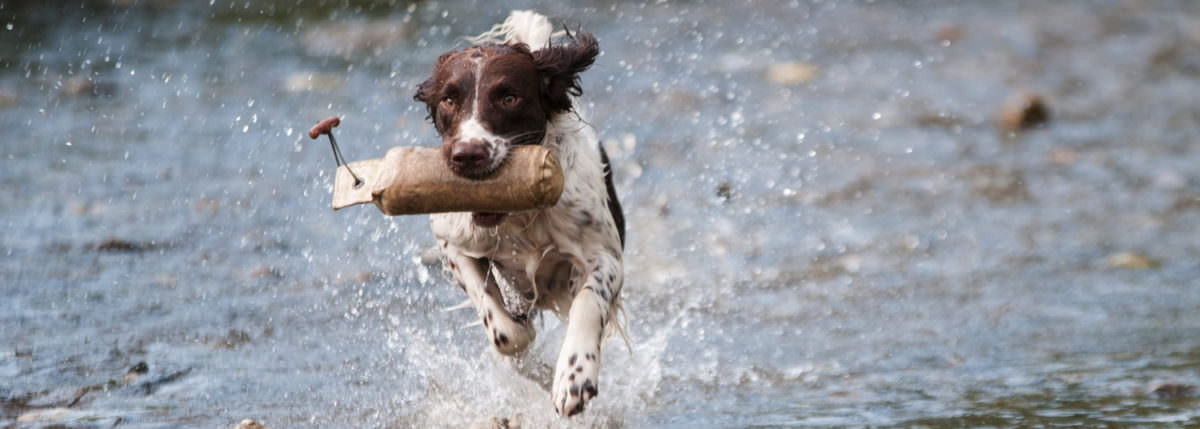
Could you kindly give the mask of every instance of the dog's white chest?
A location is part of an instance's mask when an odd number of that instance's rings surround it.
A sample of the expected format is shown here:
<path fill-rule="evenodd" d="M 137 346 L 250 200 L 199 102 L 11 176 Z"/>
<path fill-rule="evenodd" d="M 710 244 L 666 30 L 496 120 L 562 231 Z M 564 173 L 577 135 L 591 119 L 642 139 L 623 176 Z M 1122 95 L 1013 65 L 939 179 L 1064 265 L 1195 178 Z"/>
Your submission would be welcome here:
<path fill-rule="evenodd" d="M 472 224 L 470 213 L 452 213 L 431 215 L 432 230 L 443 251 L 455 251 L 477 259 L 487 259 L 491 264 L 489 270 L 506 296 L 506 302 L 524 311 L 531 305 L 560 312 L 569 308 L 569 297 L 573 296 L 577 285 L 582 284 L 576 277 L 585 271 L 587 262 L 578 251 L 578 243 L 596 239 L 588 236 L 589 228 L 571 227 L 581 223 L 562 207 L 543 210 L 510 214 L 500 226 L 493 228 L 481 228 Z M 520 298 L 519 302 L 507 298 Z"/>

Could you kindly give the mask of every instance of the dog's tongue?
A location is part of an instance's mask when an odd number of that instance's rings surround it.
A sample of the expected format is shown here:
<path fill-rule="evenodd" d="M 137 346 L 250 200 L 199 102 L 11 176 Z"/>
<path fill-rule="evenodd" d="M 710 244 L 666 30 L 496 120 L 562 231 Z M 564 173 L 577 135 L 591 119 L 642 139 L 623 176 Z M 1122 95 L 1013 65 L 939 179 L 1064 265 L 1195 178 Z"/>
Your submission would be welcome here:
<path fill-rule="evenodd" d="M 472 213 L 472 219 L 475 224 L 482 227 L 493 227 L 499 225 L 507 214 L 502 213 L 474 212 L 476 213 Z"/>

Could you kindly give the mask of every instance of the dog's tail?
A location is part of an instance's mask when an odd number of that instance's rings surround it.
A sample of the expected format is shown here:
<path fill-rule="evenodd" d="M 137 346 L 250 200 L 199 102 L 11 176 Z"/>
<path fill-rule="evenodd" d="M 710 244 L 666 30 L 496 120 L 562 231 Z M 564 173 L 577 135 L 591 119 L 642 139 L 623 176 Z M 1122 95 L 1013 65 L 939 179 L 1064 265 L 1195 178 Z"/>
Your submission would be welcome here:
<path fill-rule="evenodd" d="M 618 294 L 610 304 L 610 310 L 608 319 L 611 321 L 606 328 L 603 334 L 605 340 L 615 332 L 620 335 L 631 356 L 633 352 L 630 340 L 624 326 L 628 326 L 626 314 Z"/>
<path fill-rule="evenodd" d="M 545 16 L 529 10 L 517 10 L 510 13 L 503 23 L 494 25 L 491 29 L 477 36 L 466 38 L 469 42 L 475 45 L 490 43 L 522 43 L 528 46 L 532 52 L 549 46 L 552 38 L 565 34 L 565 32 L 554 33 L 550 20 Z"/>

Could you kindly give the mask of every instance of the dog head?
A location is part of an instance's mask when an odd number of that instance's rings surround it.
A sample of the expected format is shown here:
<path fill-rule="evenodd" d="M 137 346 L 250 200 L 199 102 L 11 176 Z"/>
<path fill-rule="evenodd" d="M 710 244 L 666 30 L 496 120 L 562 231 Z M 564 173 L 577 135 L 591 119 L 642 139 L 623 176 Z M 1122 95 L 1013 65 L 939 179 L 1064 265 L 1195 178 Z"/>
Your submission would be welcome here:
<path fill-rule="evenodd" d="M 578 75 L 590 66 L 599 52 L 598 44 L 591 34 L 579 33 L 569 43 L 553 45 L 534 51 L 523 44 L 490 44 L 447 52 L 437 59 L 431 77 L 419 85 L 414 99 L 425 103 L 430 117 L 442 139 L 443 158 L 455 174 L 469 178 L 479 178 L 489 175 L 502 165 L 514 145 L 541 144 L 551 115 L 572 110 L 571 97 L 581 95 L 581 89 Z"/>

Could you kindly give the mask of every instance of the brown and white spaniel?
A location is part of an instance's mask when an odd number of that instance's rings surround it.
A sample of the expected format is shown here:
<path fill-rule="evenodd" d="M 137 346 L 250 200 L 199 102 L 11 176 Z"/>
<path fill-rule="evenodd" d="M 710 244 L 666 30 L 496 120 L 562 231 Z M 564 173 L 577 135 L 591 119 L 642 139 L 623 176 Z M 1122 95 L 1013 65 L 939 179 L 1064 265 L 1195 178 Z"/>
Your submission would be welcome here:
<path fill-rule="evenodd" d="M 503 23 L 473 41 L 473 46 L 444 53 L 436 60 L 431 77 L 420 85 L 414 98 L 426 104 L 429 116 L 441 138 L 445 162 L 456 174 L 469 178 L 484 177 L 501 166 L 515 145 L 543 145 L 556 155 L 563 167 L 565 186 L 558 204 L 546 209 L 504 213 L 448 213 L 431 215 L 431 225 L 447 269 L 467 295 L 481 322 L 490 343 L 502 355 L 519 356 L 536 337 L 532 323 L 535 311 L 551 310 L 567 322 L 566 335 L 555 366 L 551 394 L 554 408 L 561 417 L 577 414 L 598 394 L 601 347 L 610 332 L 620 329 L 615 322 L 623 280 L 624 217 L 615 191 L 609 161 L 593 129 L 575 110 L 576 99 L 582 92 L 578 75 L 591 66 L 599 53 L 598 41 L 589 33 L 568 33 L 553 43 L 552 27 L 545 16 L 518 10 Z"/>

